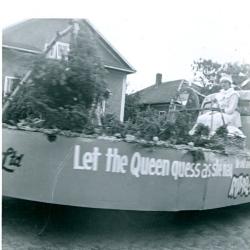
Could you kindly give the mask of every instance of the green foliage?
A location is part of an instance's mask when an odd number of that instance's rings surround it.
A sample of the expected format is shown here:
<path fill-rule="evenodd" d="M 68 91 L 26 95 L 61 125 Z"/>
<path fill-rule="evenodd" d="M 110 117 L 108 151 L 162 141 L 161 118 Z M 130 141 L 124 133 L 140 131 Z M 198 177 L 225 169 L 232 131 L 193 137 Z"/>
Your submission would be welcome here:
<path fill-rule="evenodd" d="M 192 141 L 194 146 L 206 148 L 214 150 L 224 150 L 228 142 L 228 136 L 227 128 L 223 126 L 217 129 L 214 136 L 210 137 L 210 131 L 209 127 L 202 124 L 198 124 L 194 136 L 190 136 L 189 133 L 190 129 L 193 127 L 194 123 L 192 116 L 189 112 L 180 112 L 176 114 L 176 119 L 172 122 L 168 121 L 167 118 L 159 115 L 157 110 L 151 109 L 146 109 L 148 110 L 138 112 L 134 121 L 129 120 L 122 124 L 119 121 L 115 120 L 115 117 L 110 115 L 106 121 L 102 123 L 107 125 L 106 131 L 110 134 L 120 133 L 123 138 L 127 134 L 135 135 L 134 136 L 139 139 L 151 140 L 155 137 L 158 137 L 160 140 L 167 141 L 172 144 L 190 144 Z M 192 153 L 194 160 L 203 160 L 204 156 L 203 152 L 195 149 Z"/>
<path fill-rule="evenodd" d="M 192 65 L 192 69 L 194 73 L 194 76 L 199 78 L 198 80 L 202 83 L 204 87 L 212 83 L 213 85 L 216 81 L 217 83 L 219 80 L 220 75 L 218 73 L 220 70 L 222 65 L 219 63 L 215 62 L 210 59 L 204 59 L 200 58 L 199 60 L 194 61 Z"/>
<path fill-rule="evenodd" d="M 193 115 L 188 112 L 180 112 L 176 114 L 176 118 L 174 122 L 171 122 L 167 121 L 167 122 L 164 126 L 164 128 L 160 135 L 160 139 L 165 140 L 170 140 L 171 143 L 176 144 L 184 144 L 190 142 L 191 139 L 189 134 L 188 133 L 191 128 L 193 125 L 193 120 L 192 116 Z"/>
<path fill-rule="evenodd" d="M 194 120 L 192 114 L 193 113 L 187 112 L 179 112 L 181 113 L 177 113 L 177 117 L 175 123 L 175 128 L 177 131 L 177 144 L 184 144 L 189 142 L 190 141 L 190 137 L 189 132 L 192 127 L 194 124 Z"/>
<path fill-rule="evenodd" d="M 209 135 L 210 131 L 209 127 L 204 125 L 205 124 L 198 124 L 195 130 L 195 132 L 192 138 L 192 142 L 193 141 L 195 146 L 202 147 L 208 147 L 208 145 L 211 141 L 210 142 Z"/>
<path fill-rule="evenodd" d="M 127 134 L 134 135 L 138 137 L 140 137 L 140 131 L 138 131 L 138 127 L 135 122 L 132 122 L 132 120 L 127 120 L 129 121 L 125 121 L 123 124 L 124 126 L 122 132 L 121 132 L 123 137 L 127 136 L 125 135 Z"/>
<path fill-rule="evenodd" d="M 142 138 L 147 140 L 151 140 L 155 136 L 159 136 L 160 133 L 165 121 L 165 118 L 159 115 L 158 111 L 153 109 L 148 108 L 144 111 L 142 111 L 138 112 L 134 123 L 135 128 L 137 137 Z"/>
<path fill-rule="evenodd" d="M 161 127 L 163 126 L 164 120 L 161 118 L 156 110 L 146 109 L 148 110 L 137 112 L 135 117 L 134 120 L 130 119 L 122 123 L 118 120 L 117 119 L 115 115 L 109 114 L 105 115 L 102 120 L 104 133 L 108 134 L 109 135 L 113 135 L 117 133 L 121 134 L 122 137 L 125 137 L 127 133 L 128 134 L 134 135 L 138 138 L 142 138 L 144 139 L 151 140 L 154 136 L 158 136 L 160 133 Z"/>
<path fill-rule="evenodd" d="M 114 116 L 110 115 L 106 116 L 103 121 L 104 129 L 105 133 L 110 134 L 120 133 L 124 138 L 126 134 L 130 134 L 142 139 L 148 140 L 152 140 L 154 136 L 162 140 L 168 140 L 174 144 L 182 144 L 187 143 L 191 140 L 188 132 L 193 125 L 192 117 L 189 113 L 181 112 L 177 115 L 175 122 L 169 122 L 166 117 L 159 115 L 159 112 L 157 110 L 148 108 L 144 111 L 138 111 L 134 120 L 130 119 L 122 124 L 116 120 Z"/>
<path fill-rule="evenodd" d="M 69 130 L 75 132 L 82 132 L 83 129 L 87 123 L 88 119 L 88 114 L 87 112 L 83 112 L 84 108 L 83 107 L 75 106 L 71 106 L 67 108 L 66 107 L 62 107 L 51 112 L 47 112 L 44 116 L 43 118 L 45 121 L 44 123 L 44 127 L 49 128 L 59 128 L 63 130 Z"/>
<path fill-rule="evenodd" d="M 250 64 L 231 63 L 227 63 L 223 64 L 213 61 L 210 59 L 200 59 L 198 60 L 193 62 L 192 67 L 192 69 L 194 74 L 194 78 L 201 83 L 203 87 L 202 91 L 205 95 L 217 92 L 222 88 L 219 84 L 219 80 L 222 74 L 228 74 L 232 76 L 235 85 L 239 87 L 242 82 L 249 78 L 250 78 Z"/>
<path fill-rule="evenodd" d="M 13 124 L 17 124 L 18 122 L 19 121 L 27 118 L 31 118 L 40 117 L 40 112 L 35 110 L 33 102 L 33 100 L 36 100 L 30 93 L 32 94 L 34 88 L 32 85 L 30 88 L 26 88 L 28 87 L 24 85 L 20 87 L 19 94 L 15 96 L 13 100 L 10 100 L 10 105 L 3 119 L 4 119 L 3 122 L 5 122 Z"/>
<path fill-rule="evenodd" d="M 220 127 L 215 131 L 215 135 L 222 138 L 227 138 L 228 133 L 227 126 L 225 125 Z"/>
<path fill-rule="evenodd" d="M 173 122 L 167 122 L 160 134 L 160 139 L 163 140 L 170 140 L 172 138 L 176 138 L 176 133 L 177 135 L 175 128 L 175 123 Z"/>
<path fill-rule="evenodd" d="M 86 107 L 89 108 L 93 102 L 96 97 L 98 100 L 103 98 L 106 93 L 107 88 L 105 79 L 106 71 L 103 63 L 99 55 L 98 56 L 94 38 L 91 32 L 87 28 L 80 27 L 80 32 L 75 40 L 72 36 L 70 50 L 68 58 L 67 84 L 73 89 L 74 97 L 78 100 L 84 100 Z"/>
<path fill-rule="evenodd" d="M 201 136 L 208 137 L 209 135 L 210 130 L 208 126 L 205 125 L 200 123 L 200 124 L 197 125 L 194 136 Z"/>
<path fill-rule="evenodd" d="M 91 32 L 85 27 L 80 26 L 80 30 L 76 39 L 72 34 L 70 45 L 70 51 L 68 56 L 58 60 L 48 59 L 44 56 L 40 56 L 34 63 L 30 78 L 26 84 L 21 87 L 19 93 L 15 96 L 11 102 L 7 113 L 4 122 L 18 123 L 21 119 L 31 119 L 38 118 L 44 120 L 44 128 L 57 128 L 65 130 L 80 131 L 89 123 L 88 118 L 91 106 L 95 102 L 105 99 L 106 92 L 105 71 L 104 66 L 97 52 L 95 43 Z"/>
<path fill-rule="evenodd" d="M 215 150 L 224 150 L 228 142 L 228 131 L 226 126 L 222 126 L 217 129 L 212 137 L 210 137 L 210 131 L 209 127 L 202 124 L 198 124 L 198 125 L 196 128 L 194 136 L 192 138 L 192 142 L 193 140 L 195 146 L 207 148 Z"/>
<path fill-rule="evenodd" d="M 140 106 L 139 102 L 140 100 L 140 96 L 137 92 L 136 94 L 132 94 L 130 95 L 126 94 L 125 99 L 125 104 L 124 117 L 124 121 L 126 121 L 130 120 L 134 122 L 137 116 L 138 112 L 140 112 Z"/>
<path fill-rule="evenodd" d="M 124 125 L 118 120 L 114 114 L 107 114 L 102 118 L 103 132 L 108 135 L 113 135 L 117 133 L 122 133 Z"/>

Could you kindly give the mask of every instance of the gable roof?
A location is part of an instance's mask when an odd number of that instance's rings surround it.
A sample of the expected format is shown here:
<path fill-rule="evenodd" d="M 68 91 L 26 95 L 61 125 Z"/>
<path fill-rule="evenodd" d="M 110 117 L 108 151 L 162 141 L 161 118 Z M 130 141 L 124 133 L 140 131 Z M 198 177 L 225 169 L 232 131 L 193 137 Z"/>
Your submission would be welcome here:
<path fill-rule="evenodd" d="M 45 43 L 49 43 L 55 36 L 57 31 L 61 31 L 68 27 L 70 22 L 73 19 L 65 19 L 55 18 L 50 19 L 44 18 L 46 19 L 30 19 L 7 28 L 3 30 L 3 47 L 11 49 L 15 49 L 26 52 L 35 53 L 41 53 L 44 49 Z M 79 21 L 92 32 L 96 39 L 97 43 L 97 48 L 104 63 L 107 68 L 119 70 L 128 73 L 134 73 L 135 70 L 119 53 L 90 23 L 90 22 L 85 19 L 80 19 Z M 69 36 L 64 38 L 64 40 L 69 41 Z"/>
<path fill-rule="evenodd" d="M 151 86 L 139 91 L 133 94 L 139 94 L 139 103 L 142 104 L 154 104 L 165 103 L 169 103 L 173 97 L 177 94 L 178 89 L 181 83 L 186 83 L 185 79 L 181 79 L 179 80 L 164 82 L 158 85 L 155 84 Z"/>

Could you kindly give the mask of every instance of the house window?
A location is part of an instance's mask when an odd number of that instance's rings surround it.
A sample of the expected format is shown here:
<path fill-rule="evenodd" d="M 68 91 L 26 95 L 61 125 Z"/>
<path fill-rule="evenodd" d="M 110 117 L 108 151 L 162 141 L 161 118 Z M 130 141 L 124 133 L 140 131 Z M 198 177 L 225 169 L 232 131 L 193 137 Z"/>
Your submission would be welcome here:
<path fill-rule="evenodd" d="M 47 54 L 47 58 L 56 59 L 60 59 L 58 60 L 62 59 L 62 58 L 64 55 L 67 60 L 67 56 L 69 52 L 69 44 L 67 43 L 60 42 L 56 42 L 55 44 L 50 50 Z M 45 47 L 46 49 L 48 45 L 48 44 L 46 42 Z"/>
<path fill-rule="evenodd" d="M 166 111 L 159 111 L 159 115 L 161 116 L 165 116 L 166 115 Z"/>
<path fill-rule="evenodd" d="M 61 59 L 64 55 L 67 59 L 67 56 L 69 52 L 69 44 L 60 42 L 57 42 L 57 59 Z"/>
<path fill-rule="evenodd" d="M 3 95 L 5 96 L 9 94 L 14 90 L 17 85 L 18 79 L 17 77 L 7 76 L 5 76 L 5 79 L 3 89 Z"/>

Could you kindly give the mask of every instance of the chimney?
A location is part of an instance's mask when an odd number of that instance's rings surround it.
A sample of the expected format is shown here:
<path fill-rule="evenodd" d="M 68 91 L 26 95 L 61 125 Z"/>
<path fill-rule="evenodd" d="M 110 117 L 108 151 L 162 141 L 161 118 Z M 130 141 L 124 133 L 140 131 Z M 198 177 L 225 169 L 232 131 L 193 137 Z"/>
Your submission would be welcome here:
<path fill-rule="evenodd" d="M 162 74 L 161 73 L 157 73 L 156 75 L 156 79 L 155 84 L 157 87 L 162 83 Z"/>

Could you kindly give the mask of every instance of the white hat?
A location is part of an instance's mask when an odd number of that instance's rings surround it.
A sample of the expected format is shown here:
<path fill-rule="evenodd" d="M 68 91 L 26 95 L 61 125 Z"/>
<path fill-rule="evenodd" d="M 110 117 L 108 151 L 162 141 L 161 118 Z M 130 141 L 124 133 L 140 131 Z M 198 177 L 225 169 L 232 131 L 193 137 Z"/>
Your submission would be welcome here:
<path fill-rule="evenodd" d="M 231 85 L 233 82 L 233 80 L 231 76 L 229 75 L 223 75 L 220 79 L 220 83 L 224 81 L 226 81 L 230 82 Z"/>

